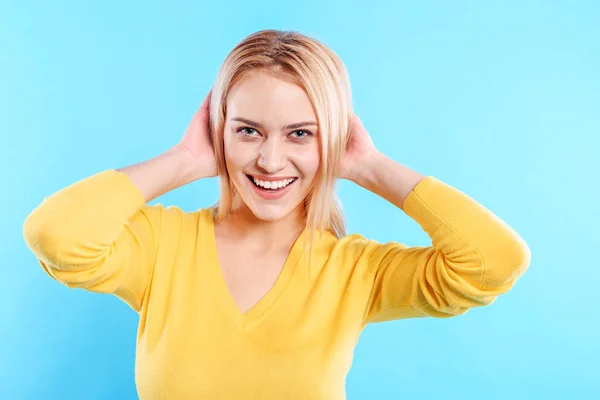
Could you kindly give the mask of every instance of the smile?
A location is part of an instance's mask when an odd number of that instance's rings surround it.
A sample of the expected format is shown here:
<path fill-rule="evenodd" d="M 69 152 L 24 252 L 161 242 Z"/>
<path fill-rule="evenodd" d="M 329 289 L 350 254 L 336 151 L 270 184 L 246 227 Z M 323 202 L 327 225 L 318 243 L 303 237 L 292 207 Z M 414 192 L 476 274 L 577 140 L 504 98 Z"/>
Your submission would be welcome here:
<path fill-rule="evenodd" d="M 255 190 L 255 192 L 265 199 L 276 199 L 282 197 L 286 193 L 287 193 L 297 180 L 297 177 L 289 178 L 285 178 L 277 180 L 261 180 L 254 177 L 250 175 L 246 175 Z"/>

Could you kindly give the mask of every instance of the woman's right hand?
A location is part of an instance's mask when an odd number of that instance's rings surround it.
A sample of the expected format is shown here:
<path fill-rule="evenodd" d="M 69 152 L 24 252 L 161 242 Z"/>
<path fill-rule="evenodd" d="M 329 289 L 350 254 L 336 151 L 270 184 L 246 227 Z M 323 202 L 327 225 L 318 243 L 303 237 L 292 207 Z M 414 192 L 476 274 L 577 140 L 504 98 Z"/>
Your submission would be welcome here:
<path fill-rule="evenodd" d="M 216 162 L 210 137 L 209 120 L 209 110 L 210 92 L 194 115 L 180 142 L 167 151 L 155 157 L 133 165 L 117 169 L 118 171 L 126 174 L 133 184 L 137 186 L 144 196 L 145 201 L 148 202 L 170 191 L 199 179 L 216 176 Z"/>
<path fill-rule="evenodd" d="M 200 178 L 213 177 L 217 175 L 217 169 L 216 160 L 211 139 L 209 123 L 210 117 L 209 110 L 211 93 L 209 92 L 194 115 L 181 140 L 175 147 L 178 150 L 182 150 L 182 153 L 189 157 L 190 167 L 196 172 L 193 174 Z"/>

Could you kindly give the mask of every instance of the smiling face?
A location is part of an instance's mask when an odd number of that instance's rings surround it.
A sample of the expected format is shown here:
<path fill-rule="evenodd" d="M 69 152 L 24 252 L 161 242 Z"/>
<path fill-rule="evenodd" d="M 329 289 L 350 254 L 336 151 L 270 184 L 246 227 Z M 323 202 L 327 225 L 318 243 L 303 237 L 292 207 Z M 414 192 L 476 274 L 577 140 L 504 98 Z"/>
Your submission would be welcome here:
<path fill-rule="evenodd" d="M 280 220 L 294 213 L 299 216 L 303 211 L 303 201 L 311 191 L 320 163 L 320 158 L 317 119 L 308 95 L 300 86 L 281 79 L 262 71 L 253 71 L 247 73 L 231 90 L 227 99 L 227 112 L 224 133 L 224 148 L 227 171 L 245 207 L 261 220 L 270 221 Z"/>

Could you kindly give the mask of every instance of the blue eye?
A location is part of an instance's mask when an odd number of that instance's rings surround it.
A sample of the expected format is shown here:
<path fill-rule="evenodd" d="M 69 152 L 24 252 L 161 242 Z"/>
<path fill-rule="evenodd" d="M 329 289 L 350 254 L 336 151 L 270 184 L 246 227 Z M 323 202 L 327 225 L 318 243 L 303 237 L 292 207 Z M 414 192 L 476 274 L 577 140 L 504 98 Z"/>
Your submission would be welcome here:
<path fill-rule="evenodd" d="M 290 134 L 296 138 L 301 138 L 312 135 L 311 134 L 311 132 L 303 130 L 298 130 L 291 133 L 293 134 Z"/>
<path fill-rule="evenodd" d="M 254 133 L 256 133 L 256 130 L 252 128 L 246 127 L 238 129 L 238 132 L 242 132 L 245 135 L 249 136 L 253 136 Z"/>

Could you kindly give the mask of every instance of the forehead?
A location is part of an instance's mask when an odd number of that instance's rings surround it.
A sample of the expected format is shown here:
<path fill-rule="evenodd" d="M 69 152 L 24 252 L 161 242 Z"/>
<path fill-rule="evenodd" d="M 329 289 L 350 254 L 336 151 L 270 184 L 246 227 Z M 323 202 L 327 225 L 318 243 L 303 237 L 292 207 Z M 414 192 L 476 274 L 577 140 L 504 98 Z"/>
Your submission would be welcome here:
<path fill-rule="evenodd" d="M 317 121 L 316 116 L 309 98 L 303 88 L 294 83 L 274 76 L 266 72 L 260 71 L 252 71 L 244 74 L 241 78 L 231 89 L 227 99 L 227 118 L 241 117 L 249 119 L 275 128 L 284 125 L 302 121 Z"/>

